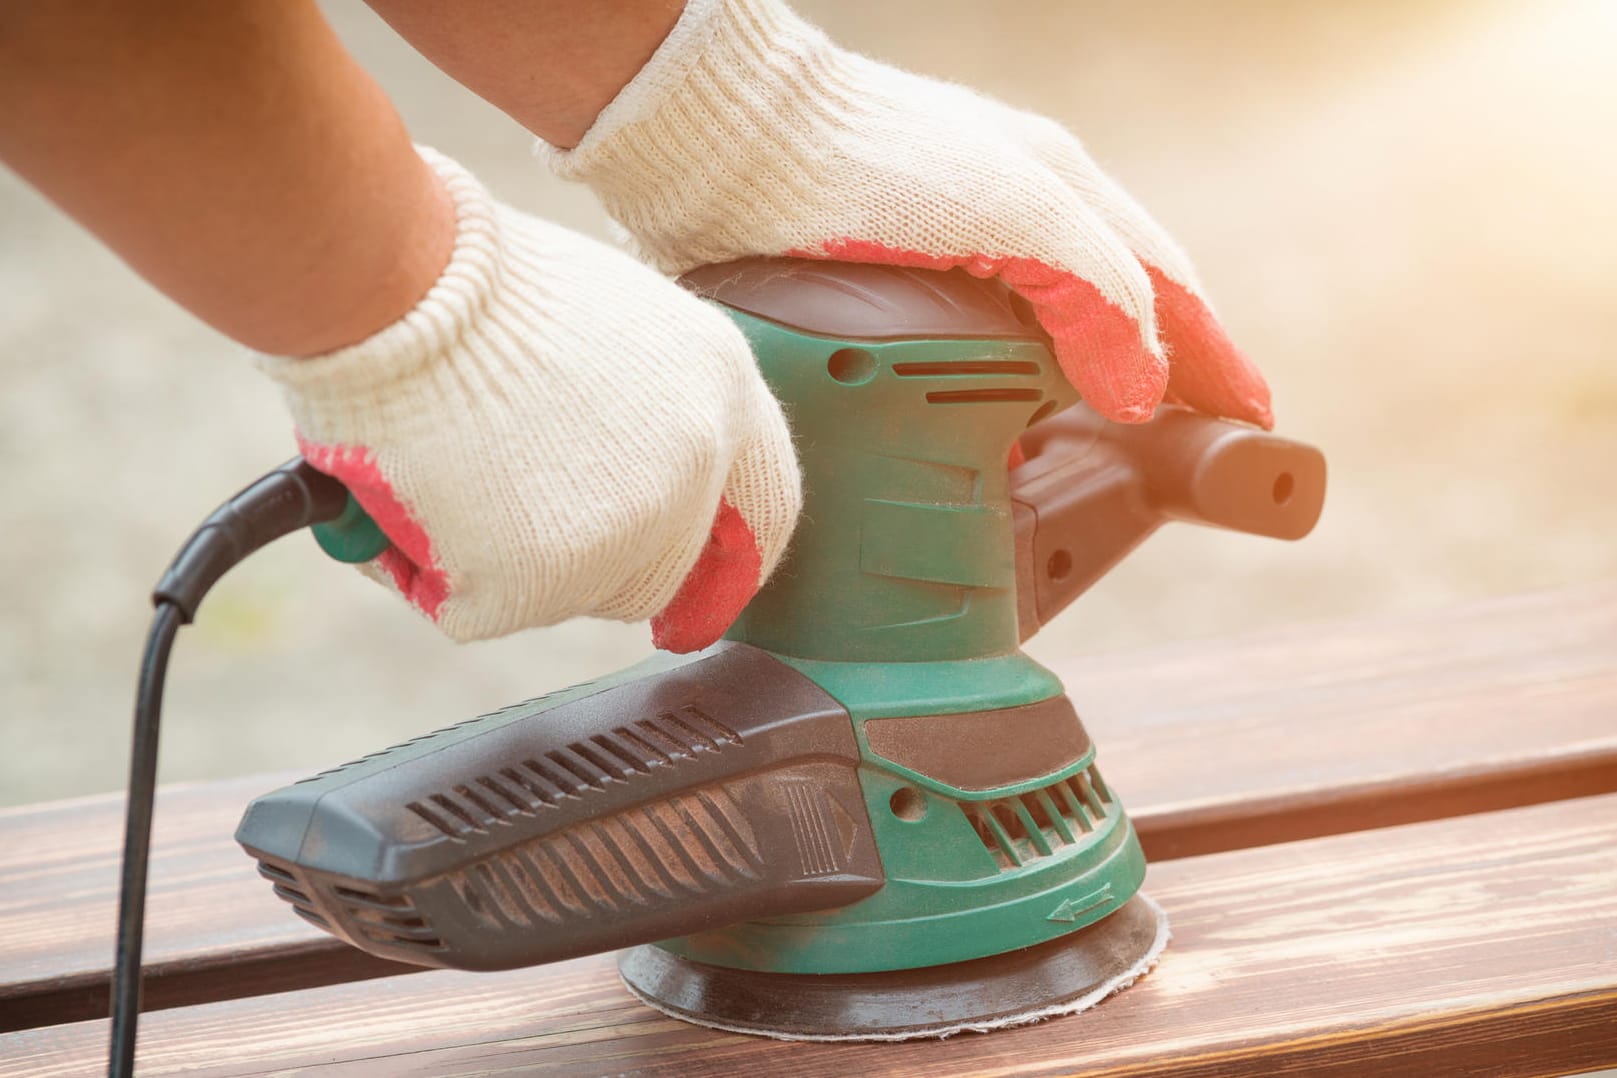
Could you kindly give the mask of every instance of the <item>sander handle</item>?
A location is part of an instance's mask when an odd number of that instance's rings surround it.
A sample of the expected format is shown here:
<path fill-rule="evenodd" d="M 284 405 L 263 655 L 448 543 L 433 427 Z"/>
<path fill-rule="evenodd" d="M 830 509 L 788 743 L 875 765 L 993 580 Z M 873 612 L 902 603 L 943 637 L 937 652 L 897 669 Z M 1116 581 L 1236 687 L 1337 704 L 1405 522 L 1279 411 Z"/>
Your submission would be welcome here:
<path fill-rule="evenodd" d="M 1210 417 L 1179 407 L 1162 407 L 1150 422 L 1134 425 L 1110 423 L 1081 403 L 1035 425 L 1021 439 L 1026 459 L 1011 475 L 1020 638 L 1026 641 L 1165 522 L 1179 520 L 1287 540 L 1307 536 L 1319 518 L 1325 494 L 1326 468 L 1323 454 L 1313 447 L 1236 422 Z"/>

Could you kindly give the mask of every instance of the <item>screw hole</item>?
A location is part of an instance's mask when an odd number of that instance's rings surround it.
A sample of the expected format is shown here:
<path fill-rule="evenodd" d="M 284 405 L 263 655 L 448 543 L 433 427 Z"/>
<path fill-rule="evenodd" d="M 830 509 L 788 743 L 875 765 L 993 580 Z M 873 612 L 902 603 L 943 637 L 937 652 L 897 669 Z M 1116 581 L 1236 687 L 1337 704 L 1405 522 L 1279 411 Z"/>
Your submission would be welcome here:
<path fill-rule="evenodd" d="M 1283 472 L 1275 479 L 1272 490 L 1273 502 L 1278 506 L 1283 506 L 1288 503 L 1294 493 L 1295 483 L 1293 475 L 1288 472 Z"/>
<path fill-rule="evenodd" d="M 1053 580 L 1060 580 L 1064 578 L 1071 572 L 1073 566 L 1072 557 L 1066 549 L 1058 549 L 1048 559 L 1046 568 L 1048 577 Z"/>
<path fill-rule="evenodd" d="M 917 822 L 927 814 L 927 804 L 925 796 L 913 787 L 905 786 L 897 790 L 890 798 L 890 809 L 896 818 L 909 822 Z"/>
<path fill-rule="evenodd" d="M 876 374 L 876 362 L 872 353 L 859 349 L 841 349 L 831 355 L 827 364 L 827 372 L 837 382 L 849 385 L 858 385 L 870 380 Z"/>

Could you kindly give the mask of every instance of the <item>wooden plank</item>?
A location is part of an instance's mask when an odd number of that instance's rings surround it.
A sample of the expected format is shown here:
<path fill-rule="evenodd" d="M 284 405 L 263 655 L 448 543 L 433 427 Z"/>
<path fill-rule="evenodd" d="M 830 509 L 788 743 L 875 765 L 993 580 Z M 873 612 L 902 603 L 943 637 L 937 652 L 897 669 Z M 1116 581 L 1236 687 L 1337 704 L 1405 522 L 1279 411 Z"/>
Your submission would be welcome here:
<path fill-rule="evenodd" d="M 1102 767 L 1129 807 L 1152 860 L 1617 790 L 1617 584 L 1497 601 L 1434 614 L 1323 627 L 1055 663 L 1100 744 Z M 413 970 L 371 958 L 304 925 L 274 898 L 230 837 L 249 797 L 296 777 L 271 775 L 165 789 L 158 806 L 149 908 L 147 1005 L 153 1009 Z M 122 799 L 108 796 L 0 812 L 0 1031 L 105 1014 Z"/>
<path fill-rule="evenodd" d="M 1158 968 L 1136 986 L 1084 1015 L 1002 1032 L 901 1045 L 789 1044 L 707 1030 L 666 1019 L 636 1004 L 617 983 L 609 957 L 597 956 L 542 969 L 483 975 L 440 972 L 171 1010 L 146 1017 L 140 1059 L 141 1074 L 239 1074 L 305 1068 L 331 1073 L 464 1075 L 519 1071 L 674 1074 L 790 1073 L 804 1076 L 978 1074 L 1556 1074 L 1617 1064 L 1617 794 L 1194 858 L 1153 866 L 1147 888 L 1169 911 L 1176 935 Z M 48 1078 L 91 1072 L 104 1048 L 105 1022 L 89 1022 L 0 1036 L 0 1055 L 16 1073 Z"/>
<path fill-rule="evenodd" d="M 1617 581 L 1551 593 L 1492 600 L 1432 613 L 1317 626 L 1052 663 L 1097 739 L 1103 772 L 1136 817 L 1149 857 L 1156 860 L 1617 791 Z"/>
<path fill-rule="evenodd" d="M 270 892 L 231 837 L 243 806 L 253 795 L 300 776 L 287 773 L 162 789 L 155 818 L 146 936 L 150 963 L 144 997 L 152 1009 L 258 992 L 308 987 L 414 970 L 364 955 L 301 923 Z M 0 811 L 0 1031 L 107 1014 L 124 799 L 108 795 Z"/>

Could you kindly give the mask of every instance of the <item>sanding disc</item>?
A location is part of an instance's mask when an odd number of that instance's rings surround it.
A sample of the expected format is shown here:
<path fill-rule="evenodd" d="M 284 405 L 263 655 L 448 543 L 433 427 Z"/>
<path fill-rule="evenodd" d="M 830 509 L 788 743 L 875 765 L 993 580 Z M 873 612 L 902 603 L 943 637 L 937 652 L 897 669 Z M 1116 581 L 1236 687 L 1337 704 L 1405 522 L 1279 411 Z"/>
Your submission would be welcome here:
<path fill-rule="evenodd" d="M 1153 965 L 1169 938 L 1167 919 L 1160 906 L 1141 893 L 1099 923 L 1034 947 L 960 963 L 907 970 L 857 974 L 788 974 L 726 968 L 689 960 L 650 944 L 634 948 L 620 956 L 619 971 L 627 987 L 645 1003 L 669 1015 L 709 1027 L 788 1040 L 903 1040 L 1001 1028 L 1084 1010 L 1133 982 Z"/>

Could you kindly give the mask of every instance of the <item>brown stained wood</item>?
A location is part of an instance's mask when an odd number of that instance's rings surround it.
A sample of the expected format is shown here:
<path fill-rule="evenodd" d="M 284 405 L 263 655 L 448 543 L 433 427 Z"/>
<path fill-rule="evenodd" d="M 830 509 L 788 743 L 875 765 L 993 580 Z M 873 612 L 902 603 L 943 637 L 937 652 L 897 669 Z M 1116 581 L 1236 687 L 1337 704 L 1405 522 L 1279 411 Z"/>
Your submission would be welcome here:
<path fill-rule="evenodd" d="M 259 992 L 343 982 L 408 970 L 346 947 L 290 916 L 231 838 L 242 808 L 252 796 L 298 775 L 271 775 L 163 789 L 156 811 L 146 933 L 147 972 L 146 1007 L 157 1008 Z M 107 1014 L 123 798 L 106 796 L 0 811 L 0 1031 Z"/>
<path fill-rule="evenodd" d="M 1457 610 L 1054 662 L 1098 745 L 1102 770 L 1122 795 L 1153 860 L 1535 803 L 1617 789 L 1617 583 L 1489 602 Z M 230 837 L 248 799 L 298 776 L 270 775 L 166 789 L 158 802 L 147 933 L 148 1007 L 158 1008 L 377 976 L 397 968 L 353 950 L 299 921 L 271 892 Z M 105 1014 L 123 800 L 106 796 L 0 811 L 0 1031 Z"/>
<path fill-rule="evenodd" d="M 442 972 L 166 1011 L 147 1016 L 142 1031 L 141 1074 L 242 1074 L 306 1068 L 322 1074 L 459 1075 L 503 1073 L 774 1074 L 813 1076 L 977 1074 L 1240 1075 L 1252 1074 L 1497 1075 L 1556 1074 L 1617 1063 L 1617 794 L 1182 860 L 1152 867 L 1147 889 L 1169 910 L 1176 935 L 1158 968 L 1128 991 L 1085 1014 L 998 1033 L 905 1044 L 790 1044 L 706 1030 L 666 1019 L 635 1004 L 617 983 L 609 957 L 597 956 L 543 969 L 483 975 Z M 103 1049 L 105 1022 L 89 1022 L 0 1036 L 0 1055 L 15 1074 L 44 1078 L 91 1073 Z"/>
<path fill-rule="evenodd" d="M 216 1001 L 420 972 L 422 967 L 402 965 L 333 942 L 327 937 L 273 944 L 257 950 L 220 948 L 196 959 L 165 960 L 147 967 L 143 976 L 142 1011 L 152 1011 Z M 19 985 L 9 996 L 0 996 L 0 1033 L 107 1015 L 109 1007 L 110 983 L 108 972 L 98 970 L 87 974 Z"/>
<path fill-rule="evenodd" d="M 1247 637 L 1068 660 L 1042 657 L 1061 677 L 1098 745 L 1100 769 L 1134 816 L 1149 858 L 1157 860 L 1617 791 L 1617 581 L 1546 594 L 1485 601 L 1445 611 L 1323 626 L 1302 626 Z"/>

